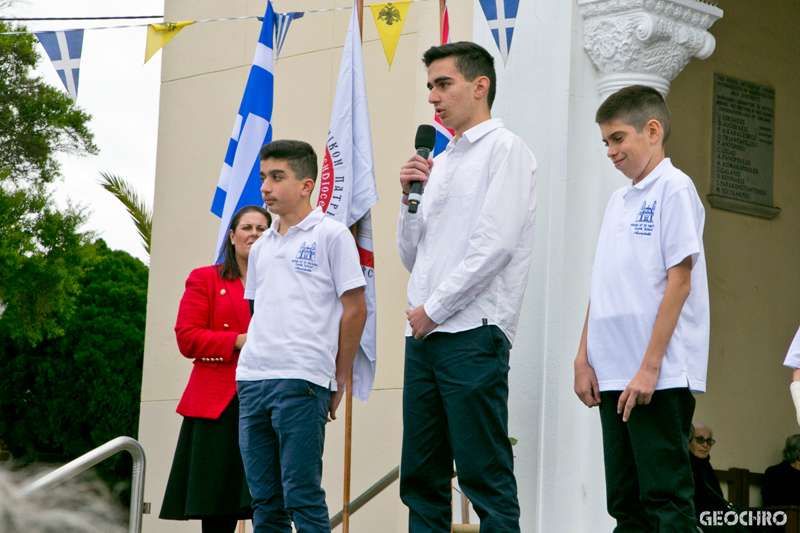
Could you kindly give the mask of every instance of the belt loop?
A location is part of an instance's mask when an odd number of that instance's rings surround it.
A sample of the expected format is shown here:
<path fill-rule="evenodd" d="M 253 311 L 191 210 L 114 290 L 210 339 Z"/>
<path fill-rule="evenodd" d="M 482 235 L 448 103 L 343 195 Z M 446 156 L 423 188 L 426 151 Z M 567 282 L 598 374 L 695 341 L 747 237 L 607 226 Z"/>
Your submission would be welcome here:
<path fill-rule="evenodd" d="M 482 321 L 482 325 L 484 326 L 488 326 L 488 320 L 487 318 L 483 318 Z"/>

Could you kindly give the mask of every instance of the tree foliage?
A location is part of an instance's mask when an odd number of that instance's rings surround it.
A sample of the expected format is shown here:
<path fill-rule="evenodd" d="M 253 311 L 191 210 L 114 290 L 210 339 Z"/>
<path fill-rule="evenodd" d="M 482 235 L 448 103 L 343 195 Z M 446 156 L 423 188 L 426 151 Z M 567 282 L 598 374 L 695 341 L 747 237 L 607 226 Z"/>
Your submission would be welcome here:
<path fill-rule="evenodd" d="M 76 312 L 59 324 L 65 335 L 33 344 L 29 340 L 13 335 L 14 322 L 4 316 L 0 321 L 0 368 L 4 369 L 0 385 L 0 431 L 14 456 L 36 461 L 38 455 L 62 461 L 70 460 L 120 435 L 137 436 L 143 356 L 148 269 L 142 262 L 123 251 L 110 251 L 103 240 L 82 247 L 84 261 L 76 303 Z M 122 460 L 103 462 L 99 467 L 101 475 L 111 481 L 127 478 L 130 474 Z"/>
<path fill-rule="evenodd" d="M 101 172 L 102 179 L 100 181 L 100 185 L 106 190 L 116 197 L 126 208 L 133 221 L 142 240 L 143 247 L 148 255 L 150 254 L 150 246 L 152 230 L 152 211 L 140 197 L 131 184 L 121 177 L 111 174 Z"/>
<path fill-rule="evenodd" d="M 40 58 L 35 46 L 35 37 L 30 34 L 17 35 L 0 35 L 0 310 L 5 318 L 16 323 L 12 336 L 25 338 L 34 343 L 63 334 L 59 321 L 74 312 L 74 299 L 82 273 L 80 253 L 91 236 L 81 233 L 79 229 L 85 220 L 85 212 L 70 205 L 65 209 L 59 209 L 52 200 L 49 185 L 60 176 L 56 156 L 61 153 L 84 155 L 98 152 L 87 126 L 90 117 L 76 106 L 67 94 L 45 83 L 32 72 Z M 0 32 L 21 30 L 25 28 L 11 27 L 0 21 Z"/>
<path fill-rule="evenodd" d="M 46 84 L 40 78 L 33 76 L 33 70 L 40 58 L 35 46 L 36 40 L 33 34 L 0 35 L 0 167 L 4 171 L 3 179 L 11 179 L 14 183 L 27 182 L 49 183 L 59 176 L 59 167 L 55 157 L 59 152 L 79 155 L 98 153 L 93 141 L 93 137 L 87 126 L 90 116 L 78 108 L 64 91 Z M 19 27 L 11 28 L 0 21 L 0 32 L 25 30 Z"/>

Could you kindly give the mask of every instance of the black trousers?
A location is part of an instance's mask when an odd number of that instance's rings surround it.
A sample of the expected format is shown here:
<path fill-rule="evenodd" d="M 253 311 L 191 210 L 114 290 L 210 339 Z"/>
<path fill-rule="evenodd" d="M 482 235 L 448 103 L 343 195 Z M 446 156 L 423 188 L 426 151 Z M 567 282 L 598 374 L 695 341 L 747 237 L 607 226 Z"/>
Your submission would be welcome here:
<path fill-rule="evenodd" d="M 497 326 L 484 326 L 459 333 L 434 333 L 422 340 L 406 337 L 403 413 L 404 428 L 400 484 L 401 499 L 409 509 L 409 531 L 413 533 L 449 533 L 451 526 L 451 482 L 455 460 L 460 486 L 472 502 L 481 522 L 481 533 L 519 533 L 519 510 L 516 481 L 513 472 L 513 455 L 508 436 L 508 399 L 509 341 Z"/>
<path fill-rule="evenodd" d="M 600 410 L 602 426 L 608 513 L 618 521 L 614 533 L 685 533 L 697 531 L 693 500 L 694 482 L 688 451 L 688 437 L 696 400 L 687 388 L 656 390 L 649 405 L 635 405 L 627 422 L 623 422 L 616 410 L 621 391 L 601 392 Z"/>

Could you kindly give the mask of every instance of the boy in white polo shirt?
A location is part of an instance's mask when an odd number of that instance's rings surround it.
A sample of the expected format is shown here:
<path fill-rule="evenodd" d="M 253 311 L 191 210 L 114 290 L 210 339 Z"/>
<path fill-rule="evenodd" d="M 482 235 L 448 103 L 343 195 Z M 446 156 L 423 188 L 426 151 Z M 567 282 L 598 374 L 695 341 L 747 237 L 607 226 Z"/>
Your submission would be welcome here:
<path fill-rule="evenodd" d="M 300 141 L 278 140 L 263 146 L 260 156 L 262 195 L 270 211 L 279 217 L 251 248 L 244 294 L 254 310 L 236 373 L 240 406 L 240 446 L 248 484 L 252 497 L 254 532 L 291 532 L 291 521 L 299 533 L 330 532 L 328 511 L 321 483 L 325 423 L 334 418 L 343 394 L 345 381 L 354 360 L 367 315 L 364 291 L 365 282 L 355 243 L 349 229 L 309 203 L 317 175 L 317 159 L 312 146 Z"/>
<path fill-rule="evenodd" d="M 590 303 L 575 365 L 575 392 L 588 407 L 600 405 L 609 514 L 618 521 L 614 533 L 651 531 L 683 533 L 697 531 L 693 503 L 694 482 L 688 453 L 688 438 L 695 402 L 691 392 L 705 392 L 709 331 L 708 291 L 703 246 L 704 209 L 692 181 L 665 158 L 663 146 L 670 133 L 669 112 L 662 96 L 652 88 L 634 85 L 612 95 L 599 107 L 596 117 L 610 159 L 632 183 L 614 193 L 608 205 L 600 234 L 592 274 Z"/>

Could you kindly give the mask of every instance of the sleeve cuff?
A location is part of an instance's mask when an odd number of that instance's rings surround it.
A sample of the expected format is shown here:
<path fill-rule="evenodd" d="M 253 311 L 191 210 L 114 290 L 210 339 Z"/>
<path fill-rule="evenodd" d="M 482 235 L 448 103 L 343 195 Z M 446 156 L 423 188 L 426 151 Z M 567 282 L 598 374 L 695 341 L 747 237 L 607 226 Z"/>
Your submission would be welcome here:
<path fill-rule="evenodd" d="M 679 252 L 666 260 L 666 268 L 667 270 L 681 263 L 686 258 L 690 256 L 692 257 L 692 269 L 698 260 L 700 251 L 697 243 L 693 243 L 687 246 Z"/>
<path fill-rule="evenodd" d="M 435 323 L 440 325 L 451 315 L 441 304 L 435 294 L 423 305 L 426 314 Z"/>
<path fill-rule="evenodd" d="M 225 337 L 223 348 L 223 352 L 222 356 L 224 363 L 229 363 L 233 361 L 233 356 L 235 351 L 235 345 L 237 337 L 241 333 L 230 331 L 232 332 L 221 332 Z"/>
<path fill-rule="evenodd" d="M 337 287 L 337 293 L 339 298 L 346 292 L 353 289 L 366 286 L 366 281 L 363 276 L 359 279 L 356 279 L 342 284 L 341 286 Z"/>

